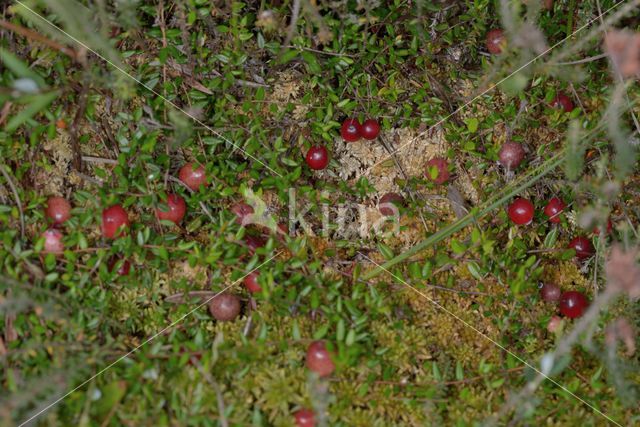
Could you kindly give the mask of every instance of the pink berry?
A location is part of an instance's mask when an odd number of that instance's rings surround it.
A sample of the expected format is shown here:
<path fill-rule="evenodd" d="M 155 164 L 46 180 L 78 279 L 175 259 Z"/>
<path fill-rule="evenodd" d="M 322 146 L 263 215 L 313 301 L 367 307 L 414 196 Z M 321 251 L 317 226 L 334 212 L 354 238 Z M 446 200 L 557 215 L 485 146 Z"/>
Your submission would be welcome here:
<path fill-rule="evenodd" d="M 54 224 L 62 224 L 70 218 L 71 205 L 69 203 L 65 198 L 61 197 L 50 197 L 47 201 L 47 206 L 45 212 L 46 216 L 51 219 Z"/>
<path fill-rule="evenodd" d="M 44 238 L 44 244 L 42 252 L 46 254 L 51 253 L 58 255 L 64 251 L 64 245 L 62 241 L 63 235 L 61 231 L 52 228 L 45 231 L 42 235 Z"/>
<path fill-rule="evenodd" d="M 448 169 L 448 163 L 446 159 L 441 157 L 435 157 L 427 162 L 426 167 L 426 177 L 430 180 L 437 184 L 443 184 L 449 180 L 450 176 Z"/>
<path fill-rule="evenodd" d="M 231 208 L 232 212 L 237 216 L 235 222 L 239 225 L 245 226 L 251 223 L 251 219 L 254 212 L 253 207 L 245 203 L 238 203 Z"/>
<path fill-rule="evenodd" d="M 295 412 L 294 414 L 296 425 L 298 427 L 315 427 L 315 417 L 313 411 L 309 409 L 304 408 Z"/>
<path fill-rule="evenodd" d="M 236 295 L 224 292 L 214 297 L 208 304 L 209 311 L 214 318 L 219 321 L 232 321 L 239 315 L 241 308 L 240 300 Z"/>
<path fill-rule="evenodd" d="M 396 193 L 386 193 L 381 197 L 378 205 L 380 213 L 385 216 L 391 216 L 398 212 L 398 207 L 403 205 L 405 199 L 400 195 Z"/>
<path fill-rule="evenodd" d="M 506 45 L 506 40 L 503 29 L 492 29 L 487 33 L 486 38 L 486 46 L 488 51 L 492 54 L 498 54 L 502 53 L 503 49 Z"/>
<path fill-rule="evenodd" d="M 551 283 L 547 283 L 542 285 L 540 289 L 540 294 L 542 298 L 545 302 L 556 302 L 560 300 L 561 292 L 560 288 L 558 285 Z"/>
<path fill-rule="evenodd" d="M 334 372 L 335 366 L 327 349 L 324 341 L 315 341 L 310 344 L 307 351 L 306 362 L 307 368 L 316 373 L 321 377 L 325 377 Z"/>
<path fill-rule="evenodd" d="M 499 162 L 506 168 L 510 170 L 514 170 L 520 165 L 523 160 L 525 155 L 525 151 L 522 145 L 518 143 L 514 142 L 505 142 L 501 148 L 499 154 Z"/>
<path fill-rule="evenodd" d="M 208 184 L 205 170 L 203 166 L 197 166 L 192 163 L 187 163 L 179 170 L 179 179 L 188 187 L 193 191 L 197 191 L 201 185 L 207 186 Z"/>

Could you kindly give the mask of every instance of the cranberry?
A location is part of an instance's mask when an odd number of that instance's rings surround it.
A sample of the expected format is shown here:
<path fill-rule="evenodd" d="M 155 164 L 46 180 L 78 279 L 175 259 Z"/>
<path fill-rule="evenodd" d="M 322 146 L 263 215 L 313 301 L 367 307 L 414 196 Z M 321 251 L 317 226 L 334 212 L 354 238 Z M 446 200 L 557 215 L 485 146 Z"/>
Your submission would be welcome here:
<path fill-rule="evenodd" d="M 376 138 L 380 131 L 380 125 L 376 120 L 372 119 L 367 119 L 362 125 L 360 131 L 360 135 L 364 138 L 368 140 L 372 140 Z"/>
<path fill-rule="evenodd" d="M 504 46 L 505 48 L 506 42 L 504 31 L 501 29 L 492 29 L 487 33 L 486 38 L 486 46 L 489 53 L 494 54 L 498 54 L 502 53 Z"/>
<path fill-rule="evenodd" d="M 548 324 L 547 325 L 547 330 L 552 333 L 554 333 L 560 329 L 562 325 L 562 320 L 559 316 L 553 315 L 549 320 Z"/>
<path fill-rule="evenodd" d="M 582 316 L 588 305 L 588 301 L 584 294 L 580 292 L 574 291 L 567 291 L 562 294 L 560 300 L 559 307 L 561 314 L 567 317 L 572 318 L 577 318 Z"/>
<path fill-rule="evenodd" d="M 560 288 L 557 284 L 547 283 L 542 285 L 540 289 L 540 294 L 542 298 L 546 302 L 556 302 L 560 300 L 561 292 Z"/>
<path fill-rule="evenodd" d="M 572 240 L 569 244 L 569 248 L 576 250 L 576 257 L 581 260 L 588 258 L 594 254 L 594 248 L 591 242 L 588 238 L 582 236 L 578 236 Z"/>
<path fill-rule="evenodd" d="M 426 177 L 432 181 L 437 184 L 442 184 L 448 181 L 450 174 L 448 170 L 448 163 L 446 159 L 441 157 L 435 157 L 427 162 L 426 166 L 427 168 Z"/>
<path fill-rule="evenodd" d="M 197 166 L 192 163 L 187 163 L 179 170 L 179 179 L 188 187 L 193 191 L 197 191 L 201 185 L 207 186 L 207 179 L 205 170 L 203 166 Z"/>
<path fill-rule="evenodd" d="M 560 215 L 566 206 L 564 202 L 560 199 L 556 197 L 553 197 L 544 208 L 544 214 L 548 217 L 550 222 L 555 223 L 560 223 Z"/>
<path fill-rule="evenodd" d="M 166 220 L 174 222 L 177 226 L 181 222 L 185 215 L 186 211 L 186 204 L 184 199 L 180 196 L 176 194 L 168 194 L 167 198 L 166 203 L 168 209 L 164 211 L 164 207 L 160 207 L 156 209 L 156 215 L 159 220 Z"/>
<path fill-rule="evenodd" d="M 607 221 L 606 230 L 605 235 L 610 234 L 612 230 L 613 227 L 612 222 L 610 218 L 608 218 Z M 599 236 L 600 235 L 600 231 L 599 227 L 595 226 L 593 232 L 594 234 Z"/>
<path fill-rule="evenodd" d="M 528 224 L 532 221 L 534 214 L 534 206 L 529 200 L 521 198 L 517 198 L 508 208 L 508 215 L 512 222 L 518 225 L 524 225 Z"/>
<path fill-rule="evenodd" d="M 346 119 L 343 123 L 341 127 L 341 135 L 344 140 L 348 142 L 354 142 L 358 140 L 361 136 L 361 125 L 358 120 L 354 118 L 349 118 L 351 119 Z M 378 128 L 379 131 L 379 125 Z"/>
<path fill-rule="evenodd" d="M 303 408 L 295 412 L 294 414 L 296 425 L 298 427 L 315 427 L 315 417 L 313 411 L 307 408 Z"/>
<path fill-rule="evenodd" d="M 239 298 L 233 294 L 227 293 L 221 293 L 213 298 L 208 304 L 209 310 L 212 316 L 219 321 L 230 321 L 235 319 L 239 315 L 241 307 Z"/>
<path fill-rule="evenodd" d="M 394 215 L 397 211 L 397 207 L 402 205 L 404 202 L 404 198 L 400 195 L 396 193 L 386 193 L 380 198 L 379 205 L 379 211 L 382 215 L 386 216 L 390 216 Z"/>
<path fill-rule="evenodd" d="M 553 8 L 553 6 L 554 0 L 543 0 L 543 8 L 547 10 L 552 10 Z"/>
<path fill-rule="evenodd" d="M 566 112 L 570 112 L 574 109 L 574 105 L 570 98 L 564 93 L 560 92 L 552 102 L 551 105 L 553 108 L 562 109 Z"/>
<path fill-rule="evenodd" d="M 103 210 L 102 217 L 102 233 L 104 237 L 110 239 L 122 236 L 122 228 L 128 227 L 130 224 L 127 213 L 121 205 L 117 204 Z"/>
<path fill-rule="evenodd" d="M 250 293 L 254 293 L 261 292 L 262 289 L 258 282 L 258 278 L 260 274 L 255 271 L 250 273 L 244 278 L 243 282 L 245 286 Z"/>
<path fill-rule="evenodd" d="M 131 264 L 128 259 L 124 259 L 120 265 L 116 272 L 120 276 L 125 276 L 129 274 L 130 272 Z M 112 257 L 108 264 L 109 270 L 111 273 L 120 260 L 120 259 L 116 257 Z"/>
<path fill-rule="evenodd" d="M 317 145 L 310 148 L 306 155 L 306 162 L 308 166 L 312 169 L 317 170 L 321 170 L 326 168 L 329 162 L 329 157 L 326 147 Z"/>
<path fill-rule="evenodd" d="M 45 215 L 55 224 L 62 224 L 70 218 L 70 214 L 71 206 L 65 198 L 61 197 L 50 197 L 47 201 L 47 206 L 45 211 Z"/>
<path fill-rule="evenodd" d="M 249 250 L 250 254 L 254 254 L 256 250 L 260 248 L 265 246 L 266 244 L 265 240 L 258 236 L 249 235 L 245 236 L 244 241 Z"/>
<path fill-rule="evenodd" d="M 62 241 L 63 235 L 61 231 L 52 228 L 45 231 L 41 236 L 45 238 L 42 252 L 46 254 L 47 253 L 52 253 L 57 255 L 61 254 L 64 250 L 64 245 Z"/>
<path fill-rule="evenodd" d="M 525 155 L 525 151 L 523 147 L 520 143 L 511 142 L 504 143 L 499 152 L 499 162 L 506 168 L 510 170 L 514 170 L 520 165 L 523 160 Z"/>
<path fill-rule="evenodd" d="M 235 221 L 237 224 L 245 226 L 251 223 L 251 218 L 254 213 L 253 207 L 245 203 L 238 203 L 231 208 L 232 212 L 237 216 Z"/>
<path fill-rule="evenodd" d="M 324 341 L 313 341 L 308 348 L 306 358 L 306 364 L 307 368 L 316 373 L 321 377 L 325 377 L 331 374 L 335 370 L 335 366 L 331 359 L 330 355 L 327 349 Z"/>

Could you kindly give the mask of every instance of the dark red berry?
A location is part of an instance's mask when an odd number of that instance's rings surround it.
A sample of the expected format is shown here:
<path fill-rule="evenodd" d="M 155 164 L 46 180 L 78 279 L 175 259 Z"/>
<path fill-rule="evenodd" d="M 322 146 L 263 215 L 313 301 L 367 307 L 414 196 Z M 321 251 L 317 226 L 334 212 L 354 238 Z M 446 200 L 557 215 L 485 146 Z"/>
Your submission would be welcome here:
<path fill-rule="evenodd" d="M 238 203 L 231 208 L 232 212 L 237 216 L 235 221 L 237 224 L 245 226 L 251 223 L 251 219 L 254 212 L 254 208 L 245 203 Z"/>
<path fill-rule="evenodd" d="M 129 260 L 123 259 L 118 268 L 116 272 L 120 276 L 125 276 L 129 274 L 131 266 Z M 112 257 L 108 264 L 109 270 L 112 273 L 114 269 L 118 264 L 121 260 L 117 257 Z"/>
<path fill-rule="evenodd" d="M 577 318 L 582 316 L 587 308 L 589 303 L 585 295 L 580 292 L 574 291 L 569 291 L 562 293 L 560 300 L 559 307 L 561 314 L 569 318 Z"/>
<path fill-rule="evenodd" d="M 103 210 L 102 217 L 102 233 L 104 237 L 110 239 L 120 237 L 123 233 L 123 229 L 130 225 L 127 213 L 121 205 L 114 205 Z"/>
<path fill-rule="evenodd" d="M 243 281 L 245 286 L 250 293 L 254 293 L 261 292 L 262 289 L 258 282 L 258 279 L 260 274 L 258 272 L 254 271 L 245 277 Z"/>
<path fill-rule="evenodd" d="M 561 219 L 560 215 L 566 206 L 564 202 L 560 199 L 556 197 L 553 197 L 544 208 L 544 214 L 548 217 L 550 222 L 555 223 L 560 223 Z"/>
<path fill-rule="evenodd" d="M 45 231 L 42 235 L 44 238 L 44 244 L 42 252 L 46 254 L 47 253 L 52 253 L 57 255 L 61 254 L 64 250 L 64 245 L 62 241 L 63 235 L 61 231 L 52 228 Z"/>
<path fill-rule="evenodd" d="M 307 408 L 303 408 L 295 412 L 294 414 L 296 425 L 298 427 L 315 427 L 315 417 L 313 411 Z"/>
<path fill-rule="evenodd" d="M 514 170 L 520 165 L 523 160 L 525 155 L 525 151 L 523 147 L 520 143 L 511 142 L 504 143 L 499 152 L 499 162 L 506 168 L 510 170 Z"/>
<path fill-rule="evenodd" d="M 186 203 L 184 199 L 180 196 L 176 194 L 168 194 L 167 199 L 165 203 L 167 207 L 160 207 L 156 209 L 156 215 L 159 220 L 166 220 L 174 222 L 177 226 L 181 222 L 185 215 L 186 211 Z"/>
<path fill-rule="evenodd" d="M 398 207 L 403 205 L 405 199 L 400 195 L 396 193 L 386 193 L 381 197 L 378 205 L 380 213 L 385 216 L 391 216 L 398 212 Z"/>
<path fill-rule="evenodd" d="M 244 237 L 244 243 L 245 243 L 249 250 L 250 254 L 254 254 L 256 250 L 266 245 L 266 241 L 262 238 L 258 236 L 248 235 Z"/>
<path fill-rule="evenodd" d="M 341 127 L 341 135 L 344 140 L 348 142 L 354 142 L 358 140 L 361 136 L 361 125 L 357 119 L 353 118 L 349 118 L 344 121 Z"/>
<path fill-rule="evenodd" d="M 198 166 L 191 163 L 187 163 L 179 170 L 179 179 L 188 187 L 193 191 L 197 191 L 201 185 L 207 186 L 207 179 L 205 170 L 203 166 Z"/>
<path fill-rule="evenodd" d="M 524 225 L 528 224 L 532 221 L 534 214 L 534 206 L 529 200 L 521 198 L 517 198 L 508 208 L 508 215 L 512 222 L 518 225 Z"/>
<path fill-rule="evenodd" d="M 448 163 L 446 159 L 441 157 L 436 157 L 426 162 L 426 177 L 430 180 L 437 184 L 442 184 L 448 181 L 450 177 L 450 174 L 448 168 Z"/>
<path fill-rule="evenodd" d="M 50 197 L 47 201 L 47 206 L 45 212 L 46 216 L 55 224 L 62 224 L 70 218 L 70 214 L 71 206 L 65 198 L 61 197 Z"/>
<path fill-rule="evenodd" d="M 367 119 L 362 125 L 360 131 L 360 135 L 364 138 L 368 140 L 372 140 L 376 138 L 380 131 L 380 125 L 376 120 L 372 119 Z"/>
<path fill-rule="evenodd" d="M 212 316 L 219 321 L 232 321 L 239 315 L 241 307 L 240 300 L 237 296 L 229 293 L 221 293 L 213 298 L 209 303 L 209 310 Z"/>
<path fill-rule="evenodd" d="M 554 99 L 551 104 L 552 107 L 558 109 L 562 109 L 566 112 L 570 112 L 574 109 L 574 105 L 570 98 L 564 93 L 560 92 Z"/>
<path fill-rule="evenodd" d="M 561 290 L 559 286 L 555 284 L 551 283 L 544 283 L 540 289 L 540 294 L 543 300 L 547 302 L 556 302 L 560 300 Z"/>
<path fill-rule="evenodd" d="M 324 146 L 313 146 L 308 150 L 306 157 L 306 162 L 311 169 L 317 170 L 321 170 L 326 168 L 329 162 L 329 156 L 327 150 Z"/>
<path fill-rule="evenodd" d="M 308 348 L 306 358 L 306 364 L 307 368 L 316 373 L 321 377 L 325 377 L 331 374 L 335 370 L 335 366 L 327 349 L 324 341 L 313 341 Z"/>
<path fill-rule="evenodd" d="M 608 218 L 607 221 L 605 236 L 611 233 L 613 227 L 612 222 L 610 218 Z M 599 227 L 595 226 L 593 232 L 594 234 L 599 236 L 600 235 L 600 231 Z"/>
<path fill-rule="evenodd" d="M 581 260 L 588 258 L 594 254 L 594 248 L 591 242 L 588 238 L 582 236 L 578 236 L 572 240 L 569 244 L 569 248 L 576 250 L 576 257 Z"/>
<path fill-rule="evenodd" d="M 506 40 L 503 29 L 492 29 L 487 33 L 486 38 L 486 46 L 488 51 L 492 54 L 498 54 L 502 53 L 503 49 L 506 45 Z"/>

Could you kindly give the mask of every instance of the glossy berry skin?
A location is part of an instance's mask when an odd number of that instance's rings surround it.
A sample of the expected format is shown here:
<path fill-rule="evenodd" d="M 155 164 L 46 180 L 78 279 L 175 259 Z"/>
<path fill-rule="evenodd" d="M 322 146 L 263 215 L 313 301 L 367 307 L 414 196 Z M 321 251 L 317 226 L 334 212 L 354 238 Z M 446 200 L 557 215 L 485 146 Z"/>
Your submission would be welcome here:
<path fill-rule="evenodd" d="M 213 298 L 209 303 L 209 311 L 214 318 L 219 321 L 232 321 L 239 315 L 241 307 L 239 298 L 235 295 L 228 293 L 221 293 Z"/>
<path fill-rule="evenodd" d="M 306 358 L 306 364 L 307 368 L 319 375 L 321 377 L 325 377 L 330 375 L 335 371 L 335 366 L 331 359 L 330 355 L 327 349 L 324 341 L 313 341 L 308 348 Z"/>
<path fill-rule="evenodd" d="M 257 249 L 258 249 L 265 246 L 266 245 L 266 241 L 262 238 L 258 236 L 248 235 L 244 237 L 244 242 L 248 248 L 251 255 L 253 255 Z"/>
<path fill-rule="evenodd" d="M 398 211 L 398 207 L 404 205 L 404 198 L 400 195 L 396 193 L 386 193 L 381 197 L 378 205 L 380 213 L 385 216 L 392 216 Z"/>
<path fill-rule="evenodd" d="M 426 178 L 439 185 L 443 184 L 449 180 L 450 176 L 448 169 L 448 163 L 446 159 L 441 157 L 436 157 L 426 162 Z M 435 174 L 431 174 L 433 170 L 436 170 Z"/>
<path fill-rule="evenodd" d="M 506 41 L 503 29 L 492 29 L 487 33 L 486 38 L 486 46 L 489 53 L 494 54 L 498 54 L 502 53 L 503 49 L 506 44 Z"/>
<path fill-rule="evenodd" d="M 131 264 L 128 259 L 124 259 L 119 267 L 116 272 L 119 276 L 125 276 L 129 274 L 131 268 Z M 113 272 L 113 270 L 116 266 L 120 260 L 119 258 L 115 257 L 113 257 L 109 262 L 108 266 L 110 272 Z"/>
<path fill-rule="evenodd" d="M 569 318 L 577 318 L 582 316 L 586 310 L 589 304 L 588 300 L 585 295 L 580 292 L 574 291 L 567 291 L 562 294 L 560 300 L 559 307 L 560 313 Z"/>
<path fill-rule="evenodd" d="M 159 220 L 167 220 L 173 222 L 178 226 L 186 214 L 186 203 L 184 199 L 180 196 L 176 194 L 168 194 L 166 202 L 167 209 L 160 207 L 156 209 L 156 215 Z"/>
<path fill-rule="evenodd" d="M 45 231 L 41 236 L 45 238 L 42 252 L 46 254 L 51 253 L 58 255 L 64 251 L 64 245 L 62 241 L 63 235 L 59 230 L 51 228 Z"/>
<path fill-rule="evenodd" d="M 514 142 L 505 142 L 499 152 L 499 163 L 506 168 L 510 170 L 514 170 L 520 165 L 523 160 L 525 155 L 525 151 L 522 145 L 518 143 Z"/>
<path fill-rule="evenodd" d="M 188 187 L 193 191 L 197 191 L 201 185 L 207 186 L 207 179 L 205 170 L 203 166 L 198 166 L 191 163 L 186 163 L 179 171 L 179 179 Z"/>
<path fill-rule="evenodd" d="M 349 118 L 344 121 L 341 127 L 341 135 L 344 140 L 348 142 L 354 142 L 360 139 L 361 135 L 361 125 L 357 119 L 353 118 Z M 379 125 L 378 130 L 379 132 Z"/>
<path fill-rule="evenodd" d="M 129 226 L 130 224 L 127 213 L 121 205 L 117 204 L 103 210 L 102 217 L 102 231 L 103 237 L 110 239 L 120 237 L 123 233 L 123 229 Z"/>
<path fill-rule="evenodd" d="M 570 98 L 564 93 L 559 92 L 550 105 L 554 108 L 564 110 L 564 112 L 570 112 L 574 110 L 574 105 Z"/>
<path fill-rule="evenodd" d="M 528 199 L 518 198 L 511 203 L 508 208 L 508 215 L 512 222 L 518 225 L 524 225 L 528 224 L 532 221 L 534 214 L 534 206 Z"/>
<path fill-rule="evenodd" d="M 232 212 L 237 216 L 235 222 L 239 225 L 245 226 L 251 223 L 251 218 L 254 212 L 254 208 L 245 203 L 238 203 L 231 208 Z"/>
<path fill-rule="evenodd" d="M 555 284 L 551 283 L 547 283 L 542 285 L 540 289 L 540 294 L 542 299 L 546 302 L 556 302 L 560 300 L 561 295 L 561 291 L 559 286 Z"/>
<path fill-rule="evenodd" d="M 47 201 L 47 206 L 45 212 L 46 217 L 50 219 L 54 224 L 62 224 L 70 218 L 71 205 L 69 203 L 65 198 L 61 197 L 50 197 Z"/>
<path fill-rule="evenodd" d="M 305 161 L 310 168 L 316 170 L 321 170 L 326 168 L 329 162 L 329 157 L 327 149 L 323 146 L 314 146 L 309 149 L 306 155 Z"/>
<path fill-rule="evenodd" d="M 578 236 L 572 240 L 569 244 L 569 248 L 576 250 L 576 257 L 581 260 L 588 258 L 594 254 L 594 248 L 591 242 L 588 238 L 582 236 Z"/>
<path fill-rule="evenodd" d="M 306 408 L 304 408 L 299 410 L 294 413 L 295 421 L 297 427 L 315 427 L 315 417 L 313 411 Z"/>
<path fill-rule="evenodd" d="M 561 219 L 560 215 L 566 206 L 564 202 L 560 199 L 556 197 L 553 197 L 544 208 L 544 214 L 548 217 L 550 222 L 555 223 L 560 223 Z"/>
<path fill-rule="evenodd" d="M 255 272 L 252 272 L 244 278 L 243 282 L 245 286 L 250 293 L 254 293 L 261 292 L 262 289 L 258 282 L 258 279 L 260 274 L 258 272 L 254 271 Z"/>
<path fill-rule="evenodd" d="M 360 130 L 360 134 L 364 139 L 371 140 L 375 139 L 379 135 L 380 129 L 380 125 L 376 120 L 372 119 L 367 119 L 362 125 Z"/>

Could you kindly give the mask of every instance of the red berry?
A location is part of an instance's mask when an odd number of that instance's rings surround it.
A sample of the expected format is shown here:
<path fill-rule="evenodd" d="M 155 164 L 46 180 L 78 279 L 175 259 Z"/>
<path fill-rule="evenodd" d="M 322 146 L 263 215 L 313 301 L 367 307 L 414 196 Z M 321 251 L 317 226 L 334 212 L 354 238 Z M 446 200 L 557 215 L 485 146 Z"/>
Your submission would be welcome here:
<path fill-rule="evenodd" d="M 567 291 L 562 294 L 560 300 L 559 307 L 561 314 L 567 317 L 572 318 L 577 318 L 582 316 L 587 308 L 589 303 L 585 295 L 580 292 L 574 291 Z"/>
<path fill-rule="evenodd" d="M 564 202 L 560 199 L 556 197 L 553 197 L 544 208 L 544 214 L 548 217 L 550 222 L 555 223 L 560 223 L 560 215 L 566 206 Z"/>
<path fill-rule="evenodd" d="M 46 216 L 51 219 L 54 224 L 62 224 L 70 218 L 70 214 L 71 206 L 65 198 L 61 197 L 50 197 L 47 201 L 47 206 L 45 212 Z"/>
<path fill-rule="evenodd" d="M 385 216 L 391 216 L 398 212 L 398 206 L 402 206 L 404 202 L 404 198 L 400 195 L 396 193 L 386 193 L 381 197 L 378 205 L 380 213 Z"/>
<path fill-rule="evenodd" d="M 192 163 L 187 163 L 179 170 L 179 179 L 188 187 L 193 191 L 197 191 L 201 185 L 207 186 L 207 179 L 205 170 L 203 166 L 197 166 Z"/>
<path fill-rule="evenodd" d="M 510 170 L 514 170 L 520 165 L 523 160 L 525 155 L 525 151 L 522 145 L 518 143 L 514 142 L 505 142 L 499 152 L 499 162 L 505 167 Z"/>
<path fill-rule="evenodd" d="M 240 313 L 241 306 L 239 298 L 235 295 L 228 293 L 221 293 L 213 298 L 208 304 L 211 315 L 218 321 L 230 321 L 235 319 Z"/>
<path fill-rule="evenodd" d="M 102 217 L 102 233 L 104 237 L 110 239 L 119 237 L 123 234 L 122 229 L 130 225 L 127 213 L 121 205 L 117 204 L 103 210 Z"/>
<path fill-rule="evenodd" d="M 532 221 L 534 214 L 534 206 L 529 200 L 521 198 L 517 198 L 508 208 L 508 215 L 512 222 L 518 225 L 524 225 L 528 224 Z"/>
<path fill-rule="evenodd" d="M 254 293 L 261 292 L 262 289 L 258 282 L 258 278 L 260 274 L 258 272 L 254 271 L 245 277 L 243 281 L 245 286 L 250 293 Z"/>
<path fill-rule="evenodd" d="M 249 250 L 250 254 L 254 254 L 256 250 L 260 248 L 265 246 L 266 244 L 265 240 L 258 236 L 249 235 L 245 236 L 244 241 Z"/>
<path fill-rule="evenodd" d="M 610 234 L 612 230 L 613 227 L 612 222 L 610 218 L 608 218 L 607 221 L 606 230 L 605 235 Z M 599 236 L 600 234 L 600 232 L 599 227 L 594 227 L 593 233 Z"/>
<path fill-rule="evenodd" d="M 64 245 L 62 241 L 63 235 L 61 231 L 52 228 L 45 231 L 41 236 L 45 238 L 42 252 L 46 254 L 47 253 L 52 253 L 57 255 L 61 254 L 64 250 Z"/>
<path fill-rule="evenodd" d="M 176 194 L 168 194 L 167 199 L 165 203 L 167 206 L 166 211 L 164 207 L 160 207 L 156 209 L 156 215 L 159 220 L 166 220 L 174 222 L 177 226 L 181 222 L 185 215 L 186 211 L 186 204 L 184 199 L 180 196 Z"/>
<path fill-rule="evenodd" d="M 251 223 L 251 218 L 254 213 L 254 209 L 249 205 L 245 203 L 238 203 L 231 208 L 232 212 L 237 216 L 235 222 L 240 225 L 245 226 Z"/>
<path fill-rule="evenodd" d="M 129 274 L 131 266 L 131 265 L 129 261 L 130 260 L 124 259 L 120 265 L 116 272 L 120 276 L 125 276 Z M 108 264 L 109 269 L 110 270 L 108 271 L 113 272 L 113 270 L 120 260 L 118 257 L 112 257 Z"/>
<path fill-rule="evenodd" d="M 360 135 L 364 138 L 368 140 L 372 140 L 376 138 L 380 131 L 380 125 L 376 120 L 372 119 L 367 119 L 362 125 L 360 131 Z"/>
<path fill-rule="evenodd" d="M 576 250 L 576 257 L 580 260 L 588 258 L 594 254 L 594 248 L 591 242 L 587 237 L 580 236 L 573 239 L 569 244 L 569 248 Z"/>
<path fill-rule="evenodd" d="M 551 105 L 553 108 L 562 109 L 566 112 L 570 112 L 574 109 L 574 105 L 570 98 L 564 93 L 560 92 L 552 102 Z"/>
<path fill-rule="evenodd" d="M 311 169 L 317 170 L 321 170 L 327 167 L 329 160 L 329 156 L 327 150 L 324 146 L 313 146 L 308 150 L 306 157 L 306 162 Z"/>
<path fill-rule="evenodd" d="M 361 136 L 361 125 L 358 120 L 354 118 L 349 118 L 351 119 L 346 119 L 343 123 L 341 127 L 341 135 L 344 140 L 348 142 L 354 142 L 358 140 Z M 378 128 L 379 131 L 379 125 Z"/>
<path fill-rule="evenodd" d="M 486 38 L 486 46 L 489 53 L 494 54 L 498 54 L 502 53 L 503 49 L 506 45 L 506 41 L 503 29 L 492 29 L 487 33 Z"/>
<path fill-rule="evenodd" d="M 442 184 L 448 181 L 450 174 L 448 170 L 448 163 L 446 159 L 441 157 L 435 157 L 427 162 L 426 167 L 426 177 L 430 180 L 437 184 Z"/>
<path fill-rule="evenodd" d="M 294 413 L 296 425 L 298 427 L 315 427 L 315 419 L 313 411 L 309 409 L 304 408 L 299 410 Z"/>
<path fill-rule="evenodd" d="M 331 359 L 330 355 L 327 349 L 324 341 L 313 341 L 308 348 L 306 358 L 306 364 L 307 368 L 316 373 L 321 377 L 325 377 L 331 374 L 335 370 L 335 366 Z"/>
<path fill-rule="evenodd" d="M 560 288 L 557 284 L 547 283 L 542 285 L 540 289 L 540 294 L 542 298 L 546 302 L 556 302 L 560 300 L 561 292 Z"/>

